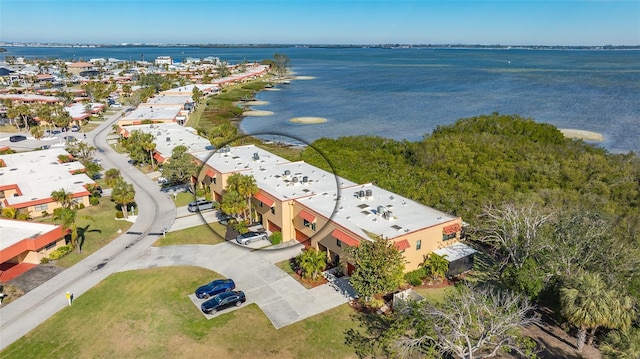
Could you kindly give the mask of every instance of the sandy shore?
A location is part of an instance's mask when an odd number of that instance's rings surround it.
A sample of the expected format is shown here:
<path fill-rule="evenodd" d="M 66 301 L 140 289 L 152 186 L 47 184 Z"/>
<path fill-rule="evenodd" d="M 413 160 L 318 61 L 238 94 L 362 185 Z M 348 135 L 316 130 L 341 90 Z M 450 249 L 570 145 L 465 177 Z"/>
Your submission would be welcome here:
<path fill-rule="evenodd" d="M 573 129 L 560 129 L 560 130 L 566 138 L 579 139 L 590 141 L 602 142 L 604 139 L 603 135 L 599 133 L 589 131 Z"/>
<path fill-rule="evenodd" d="M 248 111 L 244 111 L 242 115 L 245 116 L 266 116 L 273 115 L 273 113 L 272 111 L 254 110 L 250 110 Z"/>
<path fill-rule="evenodd" d="M 303 124 L 318 124 L 327 122 L 327 118 L 313 117 L 296 117 L 289 120 L 291 122 Z"/>
<path fill-rule="evenodd" d="M 245 105 L 252 106 L 256 106 L 269 104 L 269 102 L 268 101 L 256 100 L 254 101 L 248 101 L 244 103 Z"/>

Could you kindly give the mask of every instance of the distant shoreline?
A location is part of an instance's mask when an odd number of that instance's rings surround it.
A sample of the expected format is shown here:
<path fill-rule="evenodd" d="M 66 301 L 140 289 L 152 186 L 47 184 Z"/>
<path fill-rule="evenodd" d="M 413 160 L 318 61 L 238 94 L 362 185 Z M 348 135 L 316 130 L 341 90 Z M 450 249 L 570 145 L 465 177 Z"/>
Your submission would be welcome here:
<path fill-rule="evenodd" d="M 559 129 L 563 135 L 567 138 L 578 139 L 590 141 L 600 142 L 604 141 L 604 137 L 602 134 L 590 131 L 574 129 Z"/>

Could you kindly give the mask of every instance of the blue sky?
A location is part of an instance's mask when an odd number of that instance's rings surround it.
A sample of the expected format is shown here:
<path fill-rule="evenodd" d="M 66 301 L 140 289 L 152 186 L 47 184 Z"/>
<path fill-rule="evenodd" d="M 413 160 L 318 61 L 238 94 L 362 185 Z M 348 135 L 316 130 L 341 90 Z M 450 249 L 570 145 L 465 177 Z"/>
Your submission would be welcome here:
<path fill-rule="evenodd" d="M 640 45 L 640 0 L 617 1 L 613 0 L 492 1 L 488 0 L 460 1 L 456 0 L 440 1 L 416 0 L 412 1 L 338 0 L 331 1 L 305 0 L 220 1 L 216 0 L 122 0 L 110 1 L 88 0 L 79 1 L 57 0 L 0 0 L 0 40 L 83 43 L 186 43 L 253 44 L 271 43 L 288 44 L 383 44 L 390 43 L 413 44 L 440 44 L 445 43 L 523 45 Z"/>

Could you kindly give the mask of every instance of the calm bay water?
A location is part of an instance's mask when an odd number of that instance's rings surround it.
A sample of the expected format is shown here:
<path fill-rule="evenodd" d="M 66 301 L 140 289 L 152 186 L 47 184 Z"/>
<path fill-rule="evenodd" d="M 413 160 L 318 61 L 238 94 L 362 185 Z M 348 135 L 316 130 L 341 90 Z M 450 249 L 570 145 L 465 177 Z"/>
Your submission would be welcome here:
<path fill-rule="evenodd" d="M 451 124 L 457 119 L 495 112 L 520 115 L 563 128 L 580 129 L 602 133 L 606 139 L 601 145 L 612 152 L 640 151 L 640 51 L 572 50 L 400 49 L 232 48 L 227 49 L 182 47 L 174 48 L 10 48 L 5 55 L 32 57 L 56 57 L 66 59 L 112 57 L 127 60 L 153 60 L 156 56 L 168 55 L 174 58 L 216 56 L 233 64 L 242 60 L 255 61 L 273 57 L 274 52 L 286 54 L 290 59 L 290 67 L 298 75 L 312 78 L 276 86 L 277 91 L 262 91 L 256 98 L 270 103 L 253 109 L 273 111 L 271 116 L 245 118 L 241 125 L 244 132 L 251 134 L 278 133 L 309 141 L 322 137 L 336 137 L 348 135 L 377 135 L 396 139 L 419 140 L 439 125 Z M 291 123 L 289 119 L 303 116 L 322 117 L 328 120 L 325 124 L 308 125 Z"/>

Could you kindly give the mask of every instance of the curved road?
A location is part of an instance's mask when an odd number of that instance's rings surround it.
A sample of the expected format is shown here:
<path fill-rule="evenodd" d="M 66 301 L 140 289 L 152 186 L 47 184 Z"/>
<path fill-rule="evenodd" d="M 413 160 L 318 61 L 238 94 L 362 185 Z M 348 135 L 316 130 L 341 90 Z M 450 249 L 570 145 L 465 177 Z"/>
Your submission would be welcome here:
<path fill-rule="evenodd" d="M 4 307 L 0 308 L 0 351 L 11 344 L 67 305 L 65 294 L 69 290 L 76 298 L 116 271 L 139 256 L 156 241 L 164 228 L 171 228 L 176 216 L 176 210 L 174 202 L 168 195 L 160 191 L 159 186 L 146 176 L 129 164 L 126 157 L 115 152 L 107 143 L 107 135 L 111 132 L 112 124 L 123 114 L 122 110 L 107 120 L 87 135 L 87 140 L 97 148 L 95 159 L 99 159 L 105 169 L 118 168 L 125 179 L 134 185 L 136 193 L 135 199 L 138 210 L 138 217 L 129 230 L 98 251 Z"/>

